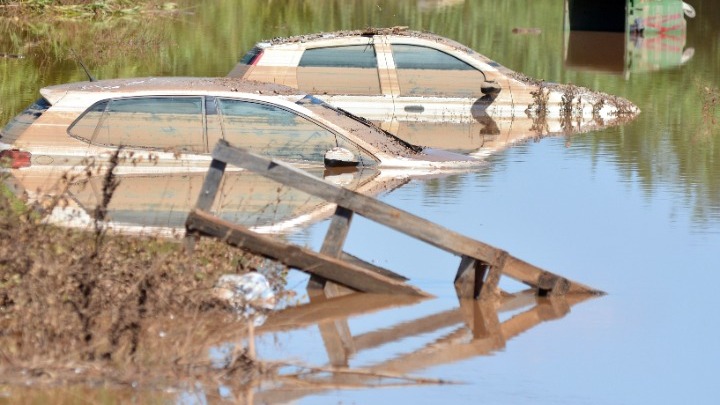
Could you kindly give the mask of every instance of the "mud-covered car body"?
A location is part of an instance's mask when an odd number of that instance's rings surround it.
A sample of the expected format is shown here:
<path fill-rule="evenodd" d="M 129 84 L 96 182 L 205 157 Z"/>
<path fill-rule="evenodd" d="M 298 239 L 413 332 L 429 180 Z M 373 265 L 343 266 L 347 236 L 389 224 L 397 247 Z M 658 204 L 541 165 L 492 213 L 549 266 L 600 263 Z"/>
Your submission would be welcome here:
<path fill-rule="evenodd" d="M 639 112 L 636 106 L 624 99 L 573 85 L 552 84 L 528 78 L 452 40 L 432 34 L 396 28 L 312 34 L 260 42 L 243 58 L 228 76 L 282 84 L 312 93 L 331 104 L 378 123 L 385 129 L 412 143 L 463 151 L 492 147 L 492 142 L 511 143 L 516 139 L 539 135 L 578 132 L 626 122 Z"/>
<path fill-rule="evenodd" d="M 360 191 L 377 190 L 381 179 L 392 179 L 398 171 L 424 174 L 476 167 L 482 162 L 466 156 L 415 147 L 346 112 L 336 109 L 313 97 L 283 86 L 222 78 L 137 78 L 86 82 L 46 87 L 40 90 L 43 97 L 7 125 L 0 135 L 0 152 L 6 172 L 31 201 L 41 201 L 43 197 L 60 193 L 70 193 L 72 202 L 89 212 L 103 200 L 103 173 L 116 155 L 113 173 L 121 181 L 111 202 L 115 205 L 115 218 L 126 218 L 121 222 L 149 224 L 156 220 L 178 227 L 197 198 L 202 179 L 211 159 L 210 153 L 219 139 L 256 153 L 285 161 L 342 185 Z M 225 181 L 226 194 L 216 206 L 253 225 L 263 226 L 304 213 L 321 202 L 283 190 L 256 175 L 239 170 Z M 326 167 L 328 151 L 342 150 L 351 156 L 349 167 Z M 249 211 L 239 208 L 249 203 L 254 208 Z M 272 207 L 272 202 L 282 202 L 282 208 Z"/>

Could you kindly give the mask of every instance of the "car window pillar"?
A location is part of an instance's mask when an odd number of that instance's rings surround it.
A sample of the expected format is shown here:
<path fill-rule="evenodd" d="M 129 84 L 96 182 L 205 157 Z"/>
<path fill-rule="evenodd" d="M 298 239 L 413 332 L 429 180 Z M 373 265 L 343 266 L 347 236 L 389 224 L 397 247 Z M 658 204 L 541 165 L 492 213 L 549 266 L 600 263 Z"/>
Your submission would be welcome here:
<path fill-rule="evenodd" d="M 207 153 L 210 153 L 219 140 L 222 139 L 222 132 L 220 120 L 217 107 L 216 98 L 213 96 L 206 96 L 204 104 L 204 133 L 205 137 L 204 139 Z"/>
<path fill-rule="evenodd" d="M 380 81 L 381 92 L 384 95 L 396 97 L 400 94 L 395 64 L 390 44 L 387 36 L 381 35 L 374 36 L 375 50 L 377 56 L 378 68 L 378 74 Z"/>

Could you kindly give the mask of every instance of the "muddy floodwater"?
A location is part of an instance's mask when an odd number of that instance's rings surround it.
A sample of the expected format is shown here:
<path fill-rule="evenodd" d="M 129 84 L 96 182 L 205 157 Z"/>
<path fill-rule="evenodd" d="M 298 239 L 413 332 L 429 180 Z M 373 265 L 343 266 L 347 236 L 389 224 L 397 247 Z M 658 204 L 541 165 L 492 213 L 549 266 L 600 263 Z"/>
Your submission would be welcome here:
<path fill-rule="evenodd" d="M 307 275 L 291 271 L 286 286 L 297 291 L 298 305 L 267 319 L 255 332 L 258 358 L 316 367 L 312 370 L 287 366 L 280 371 L 294 378 L 260 383 L 253 392 L 230 392 L 228 387 L 185 384 L 188 388 L 149 393 L 125 389 L 34 390 L 0 386 L 0 403 L 47 400 L 49 394 L 70 399 L 82 395 L 102 403 L 126 402 L 215 403 L 230 401 L 320 403 L 427 403 L 570 404 L 719 403 L 720 352 L 718 348 L 720 295 L 716 291 L 720 278 L 720 4 L 710 0 L 689 0 L 696 17 L 685 17 L 674 1 L 656 1 L 657 22 L 670 15 L 685 21 L 679 27 L 596 34 L 572 30 L 564 0 L 486 1 L 375 0 L 371 1 L 254 1 L 217 0 L 198 3 L 181 1 L 173 14 L 115 17 L 105 21 L 26 22 L 0 18 L 0 116 L 3 125 L 37 99 L 40 87 L 87 79 L 71 57 L 73 48 L 97 78 L 145 76 L 226 76 L 253 45 L 265 39 L 325 31 L 401 26 L 430 31 L 462 43 L 515 71 L 550 82 L 571 83 L 626 98 L 638 106 L 642 114 L 627 124 L 571 135 L 527 136 L 490 154 L 481 168 L 457 174 L 412 179 L 378 196 L 382 201 L 499 248 L 542 268 L 607 292 L 605 296 L 580 300 L 540 298 L 522 293 L 492 306 L 458 300 L 452 282 L 461 259 L 356 215 L 344 247 L 347 252 L 408 277 L 411 283 L 436 297 L 417 301 L 406 297 L 352 295 L 332 300 L 306 295 Z M 319 250 L 328 226 L 327 219 L 299 229 L 286 238 Z M 524 287 L 501 279 L 500 286 L 514 293 Z M 453 124 L 443 123 L 433 136 L 442 137 Z M 413 123 L 424 139 L 430 135 L 421 123 Z M 333 366 L 345 372 L 329 373 Z"/>

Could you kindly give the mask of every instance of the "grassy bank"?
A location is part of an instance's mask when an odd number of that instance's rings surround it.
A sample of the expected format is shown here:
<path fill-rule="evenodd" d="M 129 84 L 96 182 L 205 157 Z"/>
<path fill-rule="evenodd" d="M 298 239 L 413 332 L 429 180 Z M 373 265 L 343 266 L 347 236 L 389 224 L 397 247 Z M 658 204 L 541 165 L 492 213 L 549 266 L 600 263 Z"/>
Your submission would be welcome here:
<path fill-rule="evenodd" d="M 59 17 L 70 18 L 99 18 L 128 16 L 151 12 L 161 12 L 174 11 L 177 7 L 177 3 L 151 0 L 106 0 L 102 1 L 92 0 L 22 0 L 10 1 L 0 0 L 0 11 L 6 15 L 23 16 L 39 16 L 55 18 Z"/>
<path fill-rule="evenodd" d="M 247 272 L 268 265 L 264 259 L 212 241 L 201 241 L 190 255 L 179 241 L 148 237 L 133 237 L 107 234 L 99 225 L 92 232 L 57 227 L 43 223 L 44 211 L 23 204 L 3 187 L 0 197 L 0 384 L 96 382 L 130 384 L 139 380 L 152 387 L 173 385 L 184 379 L 228 379 L 228 384 L 247 385 L 263 368 L 247 357 L 243 347 L 247 321 L 241 320 L 223 303 L 213 297 L 212 288 L 221 274 Z M 235 349 L 224 359 L 211 359 L 208 354 L 212 347 L 234 345 Z M 276 292 L 280 293 L 283 275 L 280 271 L 271 282 Z M 99 209 L 94 216 L 100 220 L 103 214 Z"/>

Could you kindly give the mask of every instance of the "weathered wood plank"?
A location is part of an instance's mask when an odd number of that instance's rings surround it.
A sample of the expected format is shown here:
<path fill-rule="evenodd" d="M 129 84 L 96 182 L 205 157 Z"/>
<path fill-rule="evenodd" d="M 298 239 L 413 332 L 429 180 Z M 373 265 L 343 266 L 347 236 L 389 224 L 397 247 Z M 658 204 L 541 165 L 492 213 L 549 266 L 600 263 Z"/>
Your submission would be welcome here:
<path fill-rule="evenodd" d="M 564 286 L 567 287 L 566 293 L 576 293 L 600 295 L 605 293 L 574 281 L 570 281 L 564 278 L 539 268 L 513 256 L 508 256 L 503 269 L 503 273 L 508 276 L 531 286 L 539 288 L 540 290 L 551 291 L 556 288 L 558 293 Z"/>
<path fill-rule="evenodd" d="M 467 256 L 463 256 L 454 281 L 456 292 L 460 298 L 467 298 L 485 300 L 495 299 L 499 297 L 499 290 L 498 285 L 507 253 L 503 251 L 498 251 L 498 258 L 495 265 L 490 265 Z"/>
<path fill-rule="evenodd" d="M 317 253 L 311 250 L 283 242 L 271 237 L 255 233 L 244 227 L 219 219 L 208 213 L 195 209 L 189 213 L 186 225 L 189 232 L 195 232 L 214 237 L 231 245 L 244 248 L 279 261 L 290 267 L 296 268 L 311 274 L 315 274 L 359 291 L 392 294 L 397 293 L 424 296 L 430 295 L 417 288 L 407 284 L 342 261 L 342 260 Z"/>
<path fill-rule="evenodd" d="M 342 254 L 342 249 L 350 228 L 353 212 L 343 207 L 338 205 L 333 216 L 321 249 L 320 253 L 336 258 L 340 258 Z M 324 289 L 327 285 L 327 280 L 313 274 L 308 283 L 307 289 Z M 334 289 L 336 293 L 344 293 L 339 289 Z"/>
<path fill-rule="evenodd" d="M 196 208 L 206 211 L 210 211 L 215 200 L 227 165 L 224 161 L 213 159 L 206 175 L 196 204 Z M 193 252 L 196 244 L 197 236 L 189 233 L 184 237 L 184 249 L 188 252 Z"/>
<path fill-rule="evenodd" d="M 477 290 L 476 297 L 480 300 L 491 300 L 496 299 L 499 295 L 499 290 L 498 286 L 501 274 L 502 274 L 508 255 L 508 253 L 504 251 L 498 251 L 494 264 L 485 266 L 483 273 L 483 277 L 481 281 L 476 280 Z"/>
<path fill-rule="evenodd" d="M 365 261 L 353 255 L 343 251 L 340 257 L 343 261 L 348 262 L 385 276 L 401 281 L 408 281 L 408 278 L 392 271 Z"/>
<path fill-rule="evenodd" d="M 333 257 L 340 257 L 344 243 L 348 234 L 352 218 L 353 212 L 341 206 L 337 206 L 322 246 L 320 252 Z"/>
<path fill-rule="evenodd" d="M 218 142 L 213 153 L 213 158 L 250 170 L 284 184 L 288 184 L 307 193 L 344 207 L 362 216 L 397 230 L 443 250 L 476 258 L 489 263 L 494 259 L 496 248 L 462 235 L 424 219 L 391 206 L 382 202 L 347 189 L 337 187 L 291 166 L 256 155 L 238 148 L 231 147 L 223 142 Z"/>
<path fill-rule="evenodd" d="M 337 187 L 281 162 L 273 161 L 238 148 L 230 147 L 225 141 L 219 141 L 213 152 L 213 158 L 247 169 L 274 180 L 291 186 L 307 193 L 324 199 L 355 213 L 399 231 L 443 250 L 462 256 L 470 257 L 492 266 L 497 266 L 499 258 L 504 258 L 503 251 L 492 246 L 459 234 L 448 229 L 374 199 L 346 189 Z M 508 255 L 504 263 L 503 274 L 529 285 L 537 288 L 541 294 L 558 295 L 569 293 L 579 293 L 602 294 L 602 292 L 566 279 Z"/>
<path fill-rule="evenodd" d="M 210 165 L 210 167 L 206 175 L 196 206 L 196 208 L 205 211 L 210 211 L 211 207 L 215 200 L 227 163 L 221 160 L 213 159 Z"/>
<path fill-rule="evenodd" d="M 474 258 L 462 255 L 461 260 L 454 282 L 455 287 L 458 297 L 461 298 L 474 299 L 476 296 L 476 282 L 478 266 L 482 264 Z"/>

